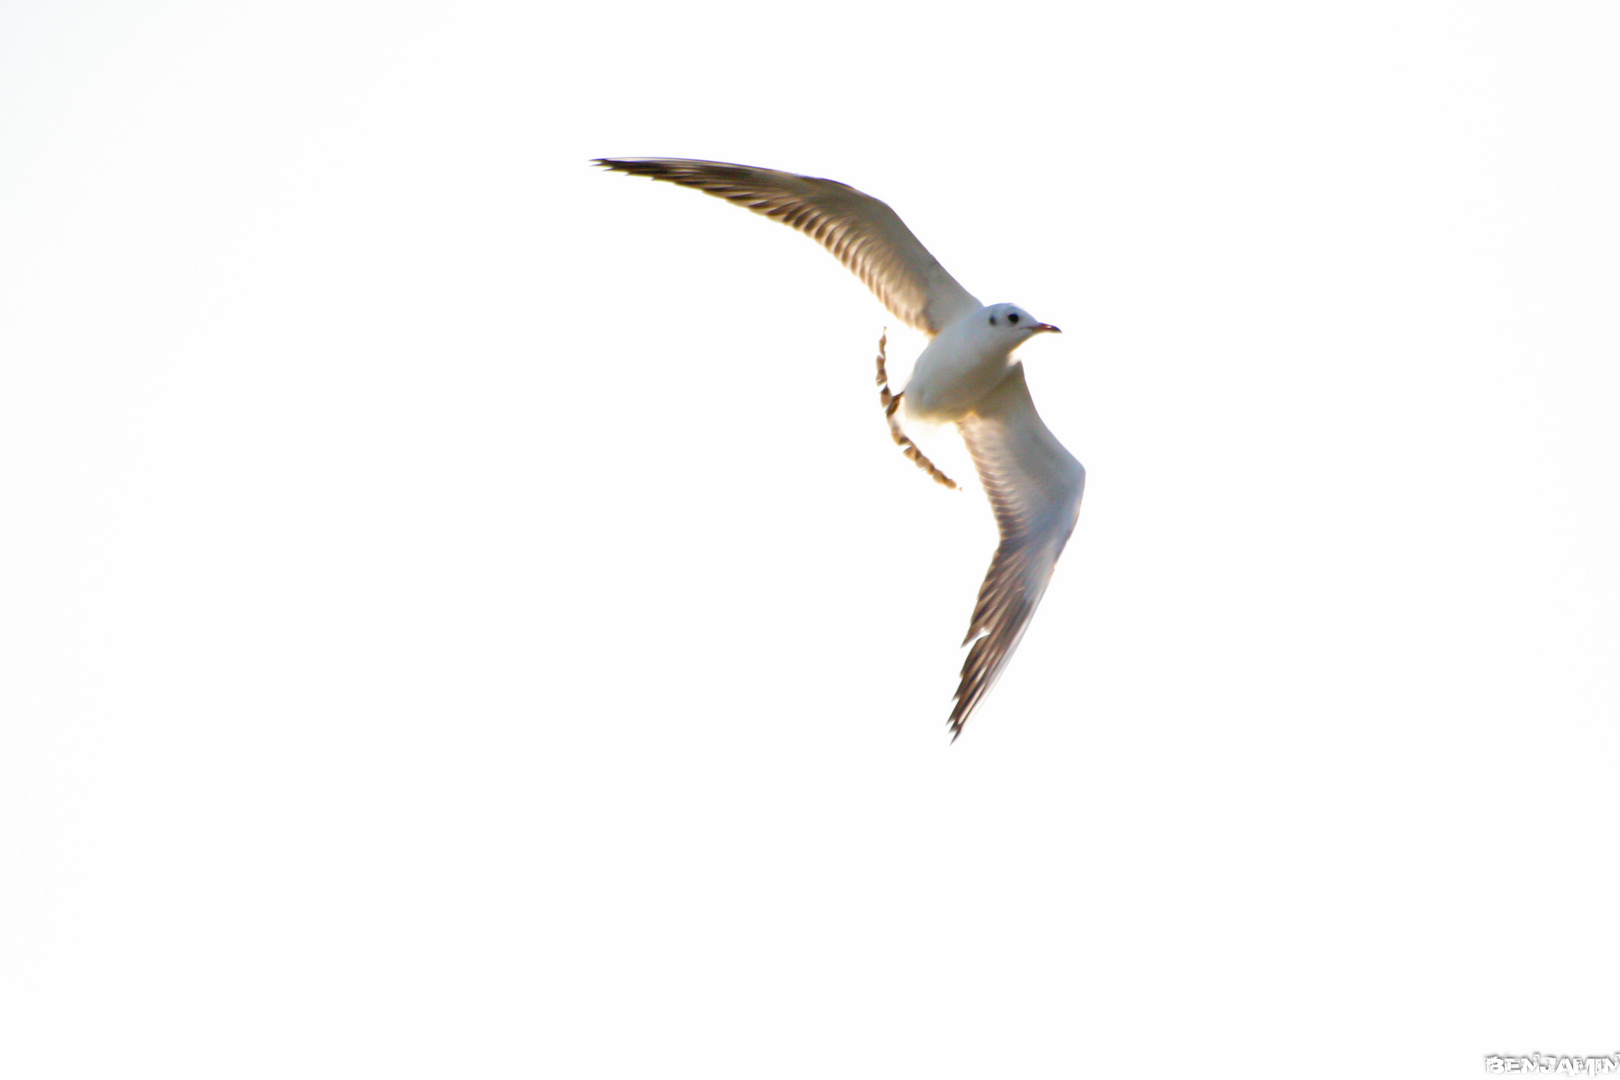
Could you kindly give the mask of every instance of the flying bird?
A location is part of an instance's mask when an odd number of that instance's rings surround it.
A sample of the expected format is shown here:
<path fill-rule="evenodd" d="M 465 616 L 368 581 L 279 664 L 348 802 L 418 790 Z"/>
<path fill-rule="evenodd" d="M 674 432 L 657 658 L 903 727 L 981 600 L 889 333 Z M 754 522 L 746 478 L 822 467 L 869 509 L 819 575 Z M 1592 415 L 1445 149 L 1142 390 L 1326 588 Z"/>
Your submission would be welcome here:
<path fill-rule="evenodd" d="M 1056 439 L 1035 410 L 1021 363 L 1011 354 L 1032 336 L 1060 331 L 1011 303 L 982 304 L 943 268 L 888 205 L 843 183 L 773 170 L 704 160 L 663 158 L 600 159 L 594 163 L 609 169 L 691 187 L 787 224 L 817 240 L 854 273 L 896 317 L 931 337 L 902 392 L 889 394 L 880 343 L 879 381 L 892 432 L 913 459 L 943 483 L 953 486 L 901 433 L 892 415 L 901 405 L 908 420 L 955 424 L 962 434 L 996 518 L 1001 540 L 980 590 L 964 645 L 969 645 L 949 721 L 953 741 L 999 677 L 1026 630 L 1079 515 L 1085 480 L 1085 469 Z"/>

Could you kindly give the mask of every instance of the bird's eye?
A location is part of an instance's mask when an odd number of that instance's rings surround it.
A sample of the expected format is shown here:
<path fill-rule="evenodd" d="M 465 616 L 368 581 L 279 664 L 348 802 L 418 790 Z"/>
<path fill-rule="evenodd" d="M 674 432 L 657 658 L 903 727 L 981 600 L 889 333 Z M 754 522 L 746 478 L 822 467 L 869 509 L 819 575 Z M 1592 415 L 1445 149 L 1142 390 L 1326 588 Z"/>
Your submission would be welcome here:
<path fill-rule="evenodd" d="M 1015 312 L 1008 314 L 1008 321 L 1013 324 L 1017 324 L 1019 320 L 1019 315 Z"/>
<path fill-rule="evenodd" d="M 989 324 L 993 326 L 997 325 L 996 317 L 992 314 L 989 318 Z"/>

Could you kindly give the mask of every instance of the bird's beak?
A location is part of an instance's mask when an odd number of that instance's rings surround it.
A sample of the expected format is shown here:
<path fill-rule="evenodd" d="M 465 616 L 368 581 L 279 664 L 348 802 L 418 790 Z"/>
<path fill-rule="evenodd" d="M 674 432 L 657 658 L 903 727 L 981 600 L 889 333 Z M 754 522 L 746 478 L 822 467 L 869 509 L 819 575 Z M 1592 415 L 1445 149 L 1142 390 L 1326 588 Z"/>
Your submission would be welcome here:
<path fill-rule="evenodd" d="M 1042 332 L 1061 333 L 1062 331 L 1055 325 L 1040 323 L 1033 328 L 1034 332 Z"/>

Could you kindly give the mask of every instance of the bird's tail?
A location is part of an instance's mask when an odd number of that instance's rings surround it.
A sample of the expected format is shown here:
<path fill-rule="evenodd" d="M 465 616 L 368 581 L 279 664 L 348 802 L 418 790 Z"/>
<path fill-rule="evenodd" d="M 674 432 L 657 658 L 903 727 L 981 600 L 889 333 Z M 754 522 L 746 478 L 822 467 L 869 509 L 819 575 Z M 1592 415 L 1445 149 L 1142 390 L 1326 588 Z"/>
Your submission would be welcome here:
<path fill-rule="evenodd" d="M 891 436 L 896 444 L 902 448 L 905 456 L 936 481 L 946 487 L 954 490 L 958 485 L 930 461 L 901 429 L 896 414 L 903 393 L 892 393 L 889 387 L 886 369 L 886 327 L 880 339 L 876 360 L 877 372 L 876 383 L 879 389 L 879 396 Z"/>

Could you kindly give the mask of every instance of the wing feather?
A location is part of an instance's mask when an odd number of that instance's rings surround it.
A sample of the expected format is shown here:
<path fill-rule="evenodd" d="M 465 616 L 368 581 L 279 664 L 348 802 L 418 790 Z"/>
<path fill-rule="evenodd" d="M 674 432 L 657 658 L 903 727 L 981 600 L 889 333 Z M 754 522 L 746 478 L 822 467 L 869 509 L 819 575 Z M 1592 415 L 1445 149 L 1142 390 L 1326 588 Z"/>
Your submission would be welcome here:
<path fill-rule="evenodd" d="M 1016 363 L 1001 384 L 959 425 L 995 515 L 1001 539 L 979 594 L 964 645 L 972 644 L 962 670 L 950 722 L 953 740 L 999 677 L 1020 642 L 1045 591 L 1054 568 L 1077 521 L 1085 480 L 1085 469 L 1058 441 L 1036 412 L 1021 365 Z"/>
<path fill-rule="evenodd" d="M 883 202 L 839 182 L 735 164 L 676 158 L 632 158 L 628 159 L 596 159 L 596 163 L 610 169 L 694 188 L 780 221 L 810 236 L 830 251 L 869 288 L 895 316 L 932 336 L 957 318 L 982 306 L 945 270 L 890 207 Z"/>

